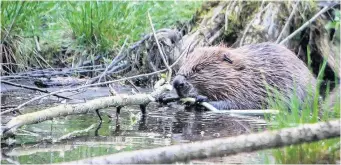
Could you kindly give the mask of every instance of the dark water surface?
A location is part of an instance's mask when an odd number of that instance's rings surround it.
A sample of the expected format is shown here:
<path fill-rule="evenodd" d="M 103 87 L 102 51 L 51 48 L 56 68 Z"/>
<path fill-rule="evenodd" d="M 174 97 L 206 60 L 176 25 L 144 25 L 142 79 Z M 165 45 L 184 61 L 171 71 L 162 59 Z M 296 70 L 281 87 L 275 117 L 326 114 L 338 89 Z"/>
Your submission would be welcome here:
<path fill-rule="evenodd" d="M 99 119 L 95 113 L 69 116 L 47 121 L 37 124 L 28 125 L 21 128 L 20 135 L 16 136 L 14 145 L 10 146 L 2 145 L 2 159 L 1 163 L 7 163 L 34 164 L 63 162 L 77 160 L 101 155 L 105 155 L 125 151 L 153 148 L 216 138 L 234 136 L 257 131 L 263 129 L 264 124 L 262 120 L 255 117 L 232 116 L 227 114 L 215 114 L 211 112 L 193 112 L 185 111 L 182 106 L 177 105 L 160 107 L 157 103 L 153 103 L 147 106 L 147 117 L 142 117 L 138 106 L 123 107 L 119 119 L 116 119 L 116 107 L 100 110 L 104 122 L 99 127 Z M 262 163 L 265 151 L 256 153 L 244 153 L 233 156 L 191 161 L 194 163 Z M 94 126 L 87 132 L 82 133 L 57 142 L 51 143 L 51 139 L 55 140 L 71 132 L 82 130 L 89 128 L 92 124 Z M 107 96 L 107 88 L 99 89 L 102 93 L 97 91 L 95 96 L 88 92 L 82 95 L 96 97 L 99 95 Z"/>

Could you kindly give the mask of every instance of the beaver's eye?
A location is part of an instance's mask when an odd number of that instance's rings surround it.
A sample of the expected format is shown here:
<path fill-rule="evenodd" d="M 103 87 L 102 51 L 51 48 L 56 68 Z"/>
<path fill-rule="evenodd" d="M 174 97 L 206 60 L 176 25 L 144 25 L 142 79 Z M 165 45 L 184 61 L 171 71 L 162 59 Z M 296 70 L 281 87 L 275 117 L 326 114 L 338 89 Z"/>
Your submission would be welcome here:
<path fill-rule="evenodd" d="M 206 64 L 200 64 L 196 66 L 193 68 L 194 73 L 195 72 L 199 72 L 200 70 L 204 69 L 204 68 Z"/>
<path fill-rule="evenodd" d="M 223 60 L 229 62 L 227 63 L 233 64 L 233 61 L 229 58 L 228 54 L 224 54 L 223 56 Z"/>

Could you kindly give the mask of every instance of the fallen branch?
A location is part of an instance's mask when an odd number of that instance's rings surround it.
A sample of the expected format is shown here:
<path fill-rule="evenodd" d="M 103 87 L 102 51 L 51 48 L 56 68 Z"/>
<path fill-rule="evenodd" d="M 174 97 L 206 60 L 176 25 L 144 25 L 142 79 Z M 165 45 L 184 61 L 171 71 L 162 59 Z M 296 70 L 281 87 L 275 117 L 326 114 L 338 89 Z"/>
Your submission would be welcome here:
<path fill-rule="evenodd" d="M 159 97 L 162 93 L 170 88 L 169 85 L 162 86 L 164 87 L 159 88 L 150 94 L 123 95 L 112 96 L 108 97 L 104 97 L 92 100 L 85 103 L 75 104 L 69 104 L 61 105 L 43 110 L 31 113 L 24 114 L 11 119 L 2 130 L 2 134 L 7 135 L 5 134 L 10 134 L 16 131 L 16 129 L 24 125 L 37 123 L 48 120 L 58 117 L 76 114 L 85 114 L 89 112 L 104 108 L 114 106 L 112 107 L 131 105 L 141 105 L 141 104 L 145 105 Z"/>
<path fill-rule="evenodd" d="M 14 83 L 7 81 L 1 80 L 0 82 L 5 84 L 18 87 L 32 90 L 37 91 L 39 91 L 45 93 L 50 93 L 49 91 L 40 89 L 41 88 L 32 87 L 19 84 Z M 59 95 L 55 94 L 51 94 L 51 95 L 61 98 L 66 99 L 70 99 L 71 101 L 71 98 L 66 97 Z"/>
<path fill-rule="evenodd" d="M 66 162 L 66 164 L 138 164 L 136 163 L 144 164 L 157 163 L 155 164 L 167 163 L 184 162 L 195 159 L 202 159 L 206 158 L 226 156 L 242 152 L 249 152 L 258 150 L 274 148 L 303 143 L 308 142 L 312 142 L 320 140 L 339 137 L 340 135 L 340 119 L 327 122 L 322 122 L 314 124 L 307 124 L 292 128 L 287 128 L 275 131 L 268 131 L 252 134 L 226 138 L 222 138 L 186 144 L 170 146 L 152 149 L 127 152 L 122 152 L 117 154 L 95 157 L 72 162 Z"/>

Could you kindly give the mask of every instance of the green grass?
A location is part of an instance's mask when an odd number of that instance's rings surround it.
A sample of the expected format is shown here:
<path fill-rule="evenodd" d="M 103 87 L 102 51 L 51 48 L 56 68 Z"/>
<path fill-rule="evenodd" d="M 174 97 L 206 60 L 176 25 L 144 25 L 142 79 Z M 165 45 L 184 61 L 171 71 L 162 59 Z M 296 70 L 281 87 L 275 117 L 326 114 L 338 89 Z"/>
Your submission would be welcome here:
<path fill-rule="evenodd" d="M 277 109 L 281 111 L 281 113 L 275 116 L 267 116 L 266 119 L 271 124 L 270 129 L 279 129 L 289 127 L 294 127 L 306 123 L 315 123 L 321 121 L 328 121 L 328 120 L 340 118 L 340 103 L 339 94 L 337 100 L 332 109 L 328 106 L 327 100 L 323 101 L 319 101 L 320 87 L 326 65 L 326 61 L 324 61 L 320 69 L 317 79 L 318 81 L 316 89 L 311 89 L 310 91 L 314 99 L 308 98 L 301 105 L 297 97 L 292 98 L 289 103 L 289 108 L 278 93 L 274 99 L 269 99 L 271 109 Z M 272 149 L 272 156 L 277 164 L 299 164 L 304 163 L 304 164 L 327 163 L 336 163 L 337 160 L 340 160 L 340 149 L 338 148 L 340 145 L 340 137 L 335 139 L 323 140 L 316 142 L 290 146 L 279 149 Z M 329 84 L 325 92 L 327 97 L 329 93 Z M 267 158 L 268 161 L 270 158 Z"/>
<path fill-rule="evenodd" d="M 32 57 L 30 53 L 26 53 L 36 51 L 36 47 L 34 37 L 39 37 L 41 33 L 44 29 L 45 20 L 41 18 L 43 18 L 55 4 L 51 2 L 39 2 L 17 1 L 1 1 L 1 43 L 3 47 L 4 55 L 8 62 L 13 63 L 18 63 L 19 69 L 25 69 L 25 66 L 36 61 L 43 62 L 42 58 L 36 56 Z"/>
<path fill-rule="evenodd" d="M 71 2 L 64 1 L 58 2 L 30 2 L 18 1 L 14 2 L 6 1 L 1 3 L 1 41 L 5 43 L 6 49 L 17 62 L 24 65 L 39 65 L 46 68 L 53 60 L 57 58 L 61 47 L 70 47 L 73 51 L 70 56 L 77 56 L 82 55 L 87 57 L 102 54 L 106 55 L 110 52 L 117 51 L 122 45 L 125 39 L 128 38 L 130 43 L 140 40 L 142 36 L 151 32 L 151 28 L 148 21 L 147 14 L 149 10 L 154 23 L 155 29 L 174 27 L 178 22 L 182 22 L 190 20 L 193 15 L 203 2 L 199 1 L 190 2 L 182 1 L 178 2 L 172 1 L 94 1 L 81 2 L 83 1 Z M 42 51 L 37 53 L 34 37 L 38 37 Z M 59 57 L 62 58 L 71 58 L 69 57 Z"/>
<path fill-rule="evenodd" d="M 122 45 L 125 39 L 128 38 L 130 42 L 134 42 L 140 39 L 145 34 L 151 32 L 151 28 L 148 22 L 147 11 L 150 11 L 156 29 L 174 26 L 178 21 L 182 22 L 190 19 L 202 2 L 180 2 L 176 3 L 173 1 L 159 2 L 161 1 L 154 2 L 150 1 L 118 2 L 94 2 L 68 2 L 64 8 L 66 9 L 65 16 L 66 19 L 73 32 L 74 37 L 77 39 L 78 45 L 83 45 L 89 47 L 98 49 L 100 51 L 109 49 L 113 47 L 118 48 Z"/>

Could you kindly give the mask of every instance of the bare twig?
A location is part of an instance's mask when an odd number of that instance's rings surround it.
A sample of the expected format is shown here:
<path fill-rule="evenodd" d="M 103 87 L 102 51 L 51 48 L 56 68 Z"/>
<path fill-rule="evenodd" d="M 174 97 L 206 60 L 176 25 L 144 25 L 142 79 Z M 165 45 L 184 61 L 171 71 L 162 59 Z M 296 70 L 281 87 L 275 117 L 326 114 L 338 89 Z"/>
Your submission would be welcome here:
<path fill-rule="evenodd" d="M 228 18 L 237 1 L 238 0 L 233 0 L 233 2 L 230 2 L 228 6 L 226 7 L 225 16 L 225 25 L 224 28 L 225 26 L 225 31 L 229 30 L 228 29 Z"/>
<path fill-rule="evenodd" d="M 38 91 L 45 93 L 52 93 L 46 90 L 43 90 L 39 88 L 28 86 L 14 83 L 7 81 L 1 80 L 0 82 L 5 84 L 18 87 L 27 89 L 31 90 Z M 68 99 L 73 100 L 70 98 L 59 95 L 55 94 L 51 94 L 51 95 L 61 98 L 66 99 Z"/>
<path fill-rule="evenodd" d="M 113 61 L 107 66 L 105 70 L 101 75 L 94 78 L 92 79 L 98 79 L 98 82 L 100 82 L 103 76 L 106 76 L 107 72 L 109 69 L 109 68 L 111 69 L 113 67 L 114 63 L 116 60 L 116 58 L 113 59 L 115 60 L 111 60 Z M 128 39 L 128 37 L 127 37 L 124 42 L 117 56 L 116 57 L 119 57 L 122 53 Z"/>
<path fill-rule="evenodd" d="M 154 36 L 155 40 L 156 41 L 159 52 L 163 61 L 163 62 L 168 70 L 169 74 L 168 72 L 167 82 L 169 83 L 171 79 L 172 74 L 172 70 L 170 66 L 168 64 L 165 58 L 165 55 L 163 53 L 163 51 L 162 51 L 158 40 L 156 34 L 152 21 L 149 11 L 148 11 L 147 15 L 148 13 L 149 22 L 151 26 Z"/>
<path fill-rule="evenodd" d="M 93 84 L 89 84 L 81 86 L 76 88 L 72 88 L 64 89 L 58 91 L 52 92 L 48 94 L 37 97 L 34 98 L 20 105 L 15 108 L 4 111 L 0 113 L 0 115 L 5 114 L 10 112 L 15 111 L 19 109 L 32 102 L 40 99 L 51 95 L 54 94 L 65 92 L 67 92 L 79 90 L 84 88 L 89 87 L 100 85 L 110 84 L 116 82 L 123 81 L 136 78 L 148 76 L 154 75 L 160 73 L 167 71 L 167 69 L 162 69 L 164 70 L 161 70 L 154 72 L 143 74 L 133 76 L 119 79 L 115 80 L 98 83 Z M 187 49 L 187 51 L 183 51 L 181 55 L 178 58 L 170 67 L 172 67 L 176 65 L 185 54 L 187 54 L 191 45 L 188 45 L 188 46 L 185 50 Z"/>
<path fill-rule="evenodd" d="M 288 19 L 287 20 L 287 21 L 281 32 L 278 37 L 276 41 L 277 45 L 280 41 L 280 38 L 281 40 L 283 34 L 289 25 L 293 17 L 296 12 L 297 8 L 299 5 L 300 1 L 297 1 L 296 4 L 293 9 Z"/>
<path fill-rule="evenodd" d="M 262 110 L 251 109 L 239 110 L 219 110 L 217 109 L 213 106 L 207 102 L 201 102 L 200 105 L 204 106 L 206 108 L 211 111 L 215 113 L 235 114 L 242 115 L 256 115 L 273 114 L 277 114 L 280 112 L 277 110 L 268 109 Z M 195 99 L 193 98 L 182 98 L 181 101 L 193 103 L 195 103 Z"/>
<path fill-rule="evenodd" d="M 305 23 L 299 28 L 283 40 L 278 44 L 285 44 L 285 43 L 296 35 L 303 30 L 309 25 L 317 19 L 320 15 L 329 10 L 332 6 L 326 6 L 316 14 L 309 20 Z"/>
<path fill-rule="evenodd" d="M 131 80 L 127 80 L 132 87 L 139 93 L 140 93 L 140 90 L 136 87 L 138 86 L 135 86 L 133 82 Z"/>
<path fill-rule="evenodd" d="M 10 105 L 8 106 L 1 106 L 1 107 L 2 110 L 12 108 L 18 107 L 14 105 Z"/>
<path fill-rule="evenodd" d="M 208 44 L 211 45 L 218 37 L 222 36 L 220 35 L 224 33 L 224 28 L 223 27 L 221 28 L 210 38 L 209 37 Z"/>

